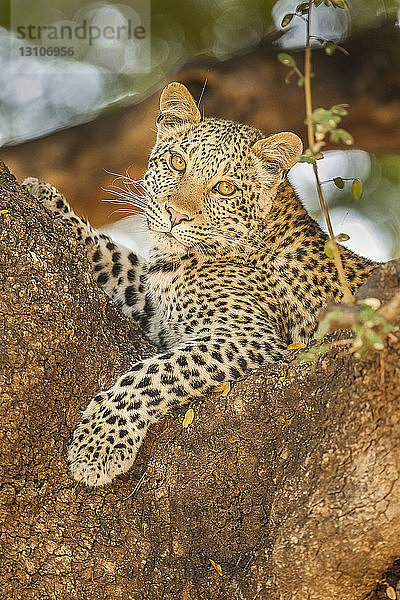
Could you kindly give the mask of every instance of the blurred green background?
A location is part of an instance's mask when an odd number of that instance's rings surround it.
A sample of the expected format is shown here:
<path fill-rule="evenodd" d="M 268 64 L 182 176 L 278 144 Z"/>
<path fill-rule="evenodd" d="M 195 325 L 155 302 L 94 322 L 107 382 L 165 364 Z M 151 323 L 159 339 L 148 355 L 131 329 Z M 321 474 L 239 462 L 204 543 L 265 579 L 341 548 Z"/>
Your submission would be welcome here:
<path fill-rule="evenodd" d="M 0 0 L 0 140 L 5 160 L 20 165 L 29 141 L 45 136 L 51 141 L 53 132 L 73 127 L 111 114 L 144 100 L 186 65 L 203 65 L 210 71 L 224 63 L 257 53 L 261 47 L 267 56 L 283 51 L 301 53 L 304 42 L 304 23 L 295 19 L 283 32 L 280 23 L 283 15 L 294 10 L 299 2 L 262 0 L 154 0 L 150 3 L 131 0 L 120 2 L 83 2 L 72 0 L 25 2 Z M 400 138 L 391 125 L 400 102 L 400 76 L 397 65 L 392 64 L 393 78 L 387 85 L 386 96 L 378 99 L 379 108 L 386 117 L 382 118 L 390 143 L 379 142 L 376 153 L 363 152 L 356 139 L 356 151 L 330 149 L 320 165 L 323 180 L 335 176 L 362 178 L 364 187 L 363 197 L 358 201 L 353 200 L 348 185 L 342 192 L 329 183 L 325 187 L 337 233 L 343 231 L 351 235 L 350 246 L 363 254 L 379 260 L 400 256 Z M 24 57 L 13 51 L 31 42 L 16 39 L 16 29 L 22 18 L 27 23 L 68 23 L 84 18 L 103 25 L 122 21 L 132 14 L 145 24 L 147 50 L 143 50 L 142 63 L 138 68 L 126 43 L 103 39 L 88 47 L 84 43 L 74 57 Z M 400 0 L 351 0 L 346 11 L 323 5 L 313 10 L 312 31 L 314 36 L 346 44 L 347 40 L 363 39 L 387 21 L 394 31 L 398 26 Z M 291 176 L 306 206 L 315 218 L 321 219 L 309 165 L 299 164 L 293 169 Z M 358 95 L 367 106 L 371 87 L 380 88 L 380 81 L 367 81 L 371 75 L 360 54 L 357 76 Z M 329 96 L 329 74 L 321 79 L 317 71 L 312 85 L 318 98 L 318 86 L 324 86 L 323 92 Z M 47 158 L 48 168 L 40 171 L 49 177 L 55 168 L 52 159 Z M 381 59 L 379 35 L 375 52 L 377 73 Z M 239 85 L 241 94 L 246 94 L 246 83 L 242 68 Z M 393 36 L 393 56 L 399 55 L 398 37 Z M 274 77 L 285 78 L 286 70 L 282 66 Z M 347 83 L 343 81 L 343 102 L 347 101 Z M 382 43 L 388 56 L 388 41 L 382 34 Z M 367 120 L 359 125 L 367 131 L 371 124 Z M 333 75 L 340 85 L 340 68 Z M 100 164 L 99 169 L 110 169 L 111 164 Z M 227 114 L 230 118 L 241 118 L 240 110 L 237 115 Z M 385 73 L 391 72 L 390 64 L 385 66 Z M 293 81 L 293 94 L 299 94 Z M 143 162 L 148 149 L 143 147 Z M 236 95 L 234 88 L 226 93 Z M 145 4 L 150 12 L 147 20 Z"/>

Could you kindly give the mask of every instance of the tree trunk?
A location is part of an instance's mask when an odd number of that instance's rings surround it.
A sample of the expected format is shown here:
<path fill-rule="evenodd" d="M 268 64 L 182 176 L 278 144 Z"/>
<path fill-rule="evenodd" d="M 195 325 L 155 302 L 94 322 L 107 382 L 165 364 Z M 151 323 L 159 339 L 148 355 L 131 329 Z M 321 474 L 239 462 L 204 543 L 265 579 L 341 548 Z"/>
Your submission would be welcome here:
<path fill-rule="evenodd" d="M 2 435 L 0 444 L 2 539 L 0 581 L 1 599 L 113 600 L 361 600 L 375 589 L 376 582 L 400 555 L 400 488 L 399 333 L 395 330 L 388 335 L 383 353 L 373 352 L 360 361 L 340 345 L 310 366 L 294 357 L 265 368 L 236 385 L 227 397 L 215 394 L 194 405 L 195 417 L 189 428 L 182 428 L 183 411 L 171 415 L 151 432 L 133 469 L 107 488 L 91 489 L 75 484 L 68 473 L 65 457 L 66 446 L 80 409 L 95 391 L 108 386 L 131 362 L 154 351 L 131 322 L 121 316 L 96 285 L 83 251 L 65 224 L 51 218 L 37 200 L 21 190 L 4 166 L 0 171 L 2 361 L 0 366 Z M 388 263 L 373 280 L 375 296 L 384 288 L 387 300 L 399 291 L 400 263 Z M 400 322 L 398 310 L 393 321 Z"/>

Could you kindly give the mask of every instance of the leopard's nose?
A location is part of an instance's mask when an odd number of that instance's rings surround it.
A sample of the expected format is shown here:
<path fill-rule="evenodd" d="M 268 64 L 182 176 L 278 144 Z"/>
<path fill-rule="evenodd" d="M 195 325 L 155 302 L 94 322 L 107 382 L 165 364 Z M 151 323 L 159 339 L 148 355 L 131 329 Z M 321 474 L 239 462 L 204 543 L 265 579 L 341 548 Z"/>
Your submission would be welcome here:
<path fill-rule="evenodd" d="M 180 213 L 170 206 L 166 205 L 165 207 L 169 215 L 171 224 L 171 229 L 176 225 L 182 222 L 183 221 L 189 221 L 190 217 L 186 214 Z"/>

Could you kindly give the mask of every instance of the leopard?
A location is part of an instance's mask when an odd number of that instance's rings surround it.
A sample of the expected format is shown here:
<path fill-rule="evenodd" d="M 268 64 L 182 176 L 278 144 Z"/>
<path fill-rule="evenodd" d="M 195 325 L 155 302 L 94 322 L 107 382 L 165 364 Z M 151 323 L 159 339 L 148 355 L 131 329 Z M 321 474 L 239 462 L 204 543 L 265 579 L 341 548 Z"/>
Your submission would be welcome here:
<path fill-rule="evenodd" d="M 52 185 L 31 177 L 22 183 L 55 217 L 67 220 L 78 240 L 85 246 L 97 283 L 124 315 L 136 321 L 157 350 L 155 355 L 136 362 L 108 389 L 97 393 L 89 401 L 72 435 L 67 458 L 73 479 L 93 487 L 108 484 L 132 467 L 149 427 L 171 410 L 206 396 L 219 385 L 243 379 L 263 365 L 285 359 L 291 344 L 309 344 L 315 334 L 319 312 L 330 302 L 340 302 L 343 294 L 334 260 L 326 250 L 328 237 L 307 212 L 288 178 L 288 174 L 303 152 L 302 140 L 293 132 L 282 132 L 266 136 L 259 130 L 237 122 L 204 116 L 187 88 L 178 82 L 171 82 L 161 93 L 159 114 L 156 120 L 157 135 L 140 188 L 148 230 L 154 245 L 147 259 L 120 244 L 74 213 L 64 196 Z M 377 264 L 339 244 L 339 251 L 346 277 L 353 295 Z"/>

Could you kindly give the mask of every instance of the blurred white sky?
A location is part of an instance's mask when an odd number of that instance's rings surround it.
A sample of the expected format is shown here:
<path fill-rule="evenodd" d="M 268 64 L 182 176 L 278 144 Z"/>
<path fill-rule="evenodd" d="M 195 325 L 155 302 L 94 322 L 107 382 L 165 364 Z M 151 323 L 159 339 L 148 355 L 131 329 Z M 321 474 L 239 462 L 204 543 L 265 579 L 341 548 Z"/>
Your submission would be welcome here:
<path fill-rule="evenodd" d="M 328 41 L 339 42 L 347 36 L 350 30 L 351 20 L 351 16 L 349 11 L 336 8 L 322 4 L 317 9 L 313 8 L 311 12 L 311 34 Z M 272 11 L 272 15 L 277 30 L 284 32 L 279 40 L 279 44 L 286 49 L 297 48 L 303 48 L 305 44 L 306 30 L 306 25 L 304 19 L 295 15 L 289 25 L 284 28 L 281 27 L 282 18 L 289 13 L 294 13 L 299 4 L 299 0 L 278 0 L 274 6 Z M 319 45 L 315 40 L 314 45 Z"/>
<path fill-rule="evenodd" d="M 350 235 L 350 240 L 343 245 L 364 256 L 377 261 L 385 261 L 390 259 L 390 248 L 387 242 L 387 236 L 382 223 L 367 218 L 359 209 L 359 201 L 353 200 L 348 206 L 330 209 L 331 220 L 335 234 L 344 233 Z M 343 178 L 357 178 L 364 182 L 371 173 L 371 159 L 369 153 L 359 150 L 351 150 L 345 151 L 335 150 L 325 152 L 323 160 L 318 161 L 319 179 L 324 182 L 339 176 Z M 320 212 L 318 197 L 312 165 L 305 163 L 297 163 L 290 172 L 289 179 L 299 195 L 305 207 L 319 222 L 322 228 L 326 231 L 326 225 Z M 328 203 L 331 196 L 344 193 L 337 189 L 333 182 L 323 183 L 323 192 Z M 346 181 L 344 185 L 351 189 L 352 181 Z"/>

